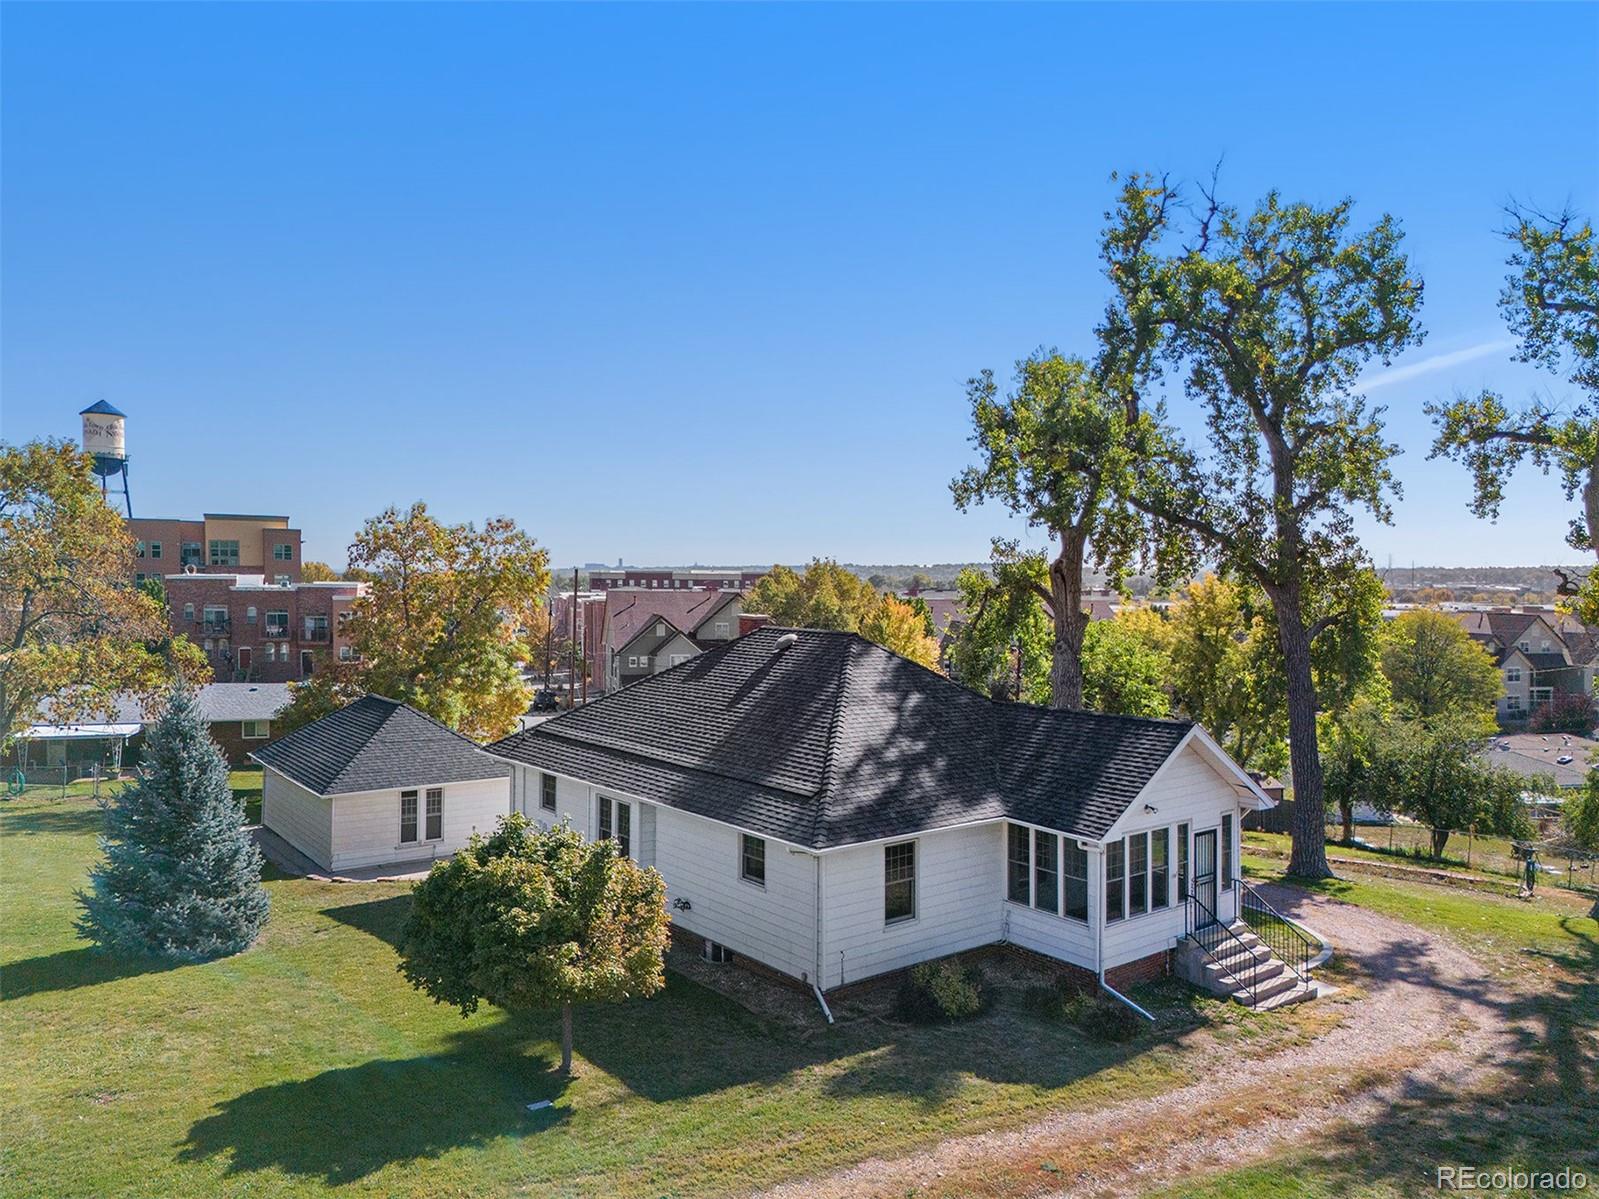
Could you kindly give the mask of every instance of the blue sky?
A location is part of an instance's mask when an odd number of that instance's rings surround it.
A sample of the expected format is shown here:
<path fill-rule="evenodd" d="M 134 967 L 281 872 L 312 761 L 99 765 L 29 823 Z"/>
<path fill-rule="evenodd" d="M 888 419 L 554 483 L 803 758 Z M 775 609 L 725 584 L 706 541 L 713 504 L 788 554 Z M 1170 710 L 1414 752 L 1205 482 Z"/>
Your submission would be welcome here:
<path fill-rule="evenodd" d="M 1224 156 L 1223 192 L 1247 204 L 1270 186 L 1320 203 L 1353 194 L 1359 221 L 1394 212 L 1426 282 L 1428 341 L 1370 383 L 1404 452 L 1396 526 L 1365 529 L 1378 563 L 1517 564 L 1571 560 L 1559 487 L 1527 473 L 1494 527 L 1469 517 L 1464 470 L 1424 460 L 1431 433 L 1421 404 L 1459 388 L 1569 394 L 1557 379 L 1514 365 L 1495 301 L 1503 272 L 1499 209 L 1509 197 L 1599 209 L 1599 6 L 734 6 L 7 5 L 4 16 L 2 436 L 75 435 L 78 409 L 102 397 L 127 411 L 135 513 L 156 516 L 255 510 L 289 513 L 306 529 L 308 554 L 336 561 L 364 515 L 421 497 L 450 520 L 512 514 L 563 562 L 760 562 L 828 555 L 855 561 L 933 562 L 979 558 L 1007 523 L 996 509 L 955 512 L 946 485 L 969 457 L 963 380 L 1047 344 L 1086 353 L 1103 297 L 1094 244 L 1116 168 L 1201 177 Z"/>

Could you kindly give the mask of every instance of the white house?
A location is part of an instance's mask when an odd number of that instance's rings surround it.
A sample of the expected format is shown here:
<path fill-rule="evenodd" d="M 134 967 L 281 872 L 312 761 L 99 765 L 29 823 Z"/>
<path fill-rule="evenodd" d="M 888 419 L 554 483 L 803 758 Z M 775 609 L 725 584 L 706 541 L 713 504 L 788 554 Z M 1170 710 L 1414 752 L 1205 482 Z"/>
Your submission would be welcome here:
<path fill-rule="evenodd" d="M 593 703 L 487 747 L 513 767 L 511 806 L 546 825 L 566 820 L 588 837 L 613 837 L 628 855 L 662 873 L 676 929 L 702 939 L 713 956 L 729 951 L 824 991 L 958 951 L 1005 941 L 1049 956 L 1116 987 L 1165 971 L 1189 921 L 1227 926 L 1238 914 L 1238 831 L 1241 812 L 1272 803 L 1198 725 L 996 703 L 852 634 L 767 627 Z"/>
<path fill-rule="evenodd" d="M 252 753 L 263 768 L 262 824 L 325 869 L 336 871 L 447 856 L 464 847 L 473 832 L 490 833 L 509 808 L 507 768 L 469 740 L 403 703 L 369 695 Z"/>

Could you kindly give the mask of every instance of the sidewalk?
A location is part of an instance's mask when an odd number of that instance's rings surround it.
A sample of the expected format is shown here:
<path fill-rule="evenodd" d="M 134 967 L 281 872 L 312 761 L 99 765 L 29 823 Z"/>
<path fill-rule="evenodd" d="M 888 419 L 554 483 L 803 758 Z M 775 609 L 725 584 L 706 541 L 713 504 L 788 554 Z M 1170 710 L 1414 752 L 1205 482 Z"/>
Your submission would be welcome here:
<path fill-rule="evenodd" d="M 415 881 L 425 877 L 437 859 L 431 858 L 354 869 L 336 874 L 326 871 L 276 833 L 258 825 L 249 830 L 267 862 L 284 874 L 328 882 L 366 882 Z"/>

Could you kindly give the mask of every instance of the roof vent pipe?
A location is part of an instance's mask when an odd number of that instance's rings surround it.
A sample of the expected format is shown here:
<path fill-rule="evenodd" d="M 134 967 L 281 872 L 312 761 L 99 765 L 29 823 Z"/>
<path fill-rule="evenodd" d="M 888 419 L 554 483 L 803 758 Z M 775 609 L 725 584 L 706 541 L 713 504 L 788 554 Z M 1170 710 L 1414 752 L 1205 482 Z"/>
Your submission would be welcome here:
<path fill-rule="evenodd" d="M 778 637 L 774 645 L 773 654 L 778 653 L 783 651 L 795 644 L 798 640 L 798 634 L 793 632 L 788 632 Z"/>

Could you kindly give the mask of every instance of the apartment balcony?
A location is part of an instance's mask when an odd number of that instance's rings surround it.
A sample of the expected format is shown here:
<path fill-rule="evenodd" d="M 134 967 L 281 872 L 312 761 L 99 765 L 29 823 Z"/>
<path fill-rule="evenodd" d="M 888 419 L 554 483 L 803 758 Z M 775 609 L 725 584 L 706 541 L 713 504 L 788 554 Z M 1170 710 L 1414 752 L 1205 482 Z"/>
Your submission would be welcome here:
<path fill-rule="evenodd" d="M 280 626 L 268 625 L 263 627 L 262 632 L 263 637 L 270 640 L 288 640 L 290 633 L 288 626 Z"/>
<path fill-rule="evenodd" d="M 206 635 L 225 635 L 229 633 L 232 621 L 226 616 L 206 617 L 199 621 L 201 632 Z"/>
<path fill-rule="evenodd" d="M 302 629 L 299 640 L 306 643 L 317 644 L 324 644 L 330 642 L 331 634 L 329 627 L 306 626 Z"/>

